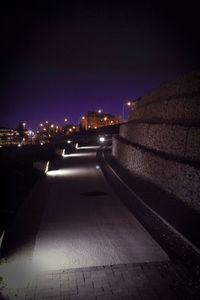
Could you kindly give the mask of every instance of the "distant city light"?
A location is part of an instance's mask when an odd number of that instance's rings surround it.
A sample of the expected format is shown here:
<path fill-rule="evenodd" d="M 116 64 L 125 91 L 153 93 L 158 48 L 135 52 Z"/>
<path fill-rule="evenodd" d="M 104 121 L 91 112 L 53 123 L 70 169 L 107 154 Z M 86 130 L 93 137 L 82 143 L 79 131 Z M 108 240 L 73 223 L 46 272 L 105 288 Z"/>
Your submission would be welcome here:
<path fill-rule="evenodd" d="M 100 137 L 99 140 L 100 142 L 104 142 L 105 140 L 105 138 L 104 137 Z"/>
<path fill-rule="evenodd" d="M 130 106 L 131 106 L 131 102 L 127 102 L 127 105 Z"/>
<path fill-rule="evenodd" d="M 40 123 L 41 128 L 43 125 L 44 127 L 43 123 Z"/>
<path fill-rule="evenodd" d="M 100 169 L 100 166 L 98 165 L 96 165 L 96 169 Z"/>
<path fill-rule="evenodd" d="M 85 116 L 82 116 L 83 121 L 85 118 Z"/>
<path fill-rule="evenodd" d="M 45 121 L 45 123 L 48 123 L 48 121 Z"/>
<path fill-rule="evenodd" d="M 112 119 L 110 123 L 113 124 L 113 123 Z"/>
<path fill-rule="evenodd" d="M 44 131 L 46 131 L 46 128 L 43 128 Z"/>
<path fill-rule="evenodd" d="M 94 129 L 97 129 L 97 126 L 95 126 Z"/>
<path fill-rule="evenodd" d="M 44 143 L 42 142 L 40 142 L 40 145 L 44 145 Z"/>
<path fill-rule="evenodd" d="M 73 129 L 75 129 L 75 126 L 73 126 Z"/>
<path fill-rule="evenodd" d="M 21 147 L 21 144 L 20 143 L 16 146 Z"/>
<path fill-rule="evenodd" d="M 98 113 L 102 113 L 102 110 L 100 109 L 99 108 Z"/>
<path fill-rule="evenodd" d="M 4 146 L 0 145 L 0 149 L 1 148 Z"/>
<path fill-rule="evenodd" d="M 25 127 L 26 125 L 25 121 L 24 123 L 21 124 Z"/>
<path fill-rule="evenodd" d="M 54 128 L 54 125 L 52 123 L 51 128 Z"/>
<path fill-rule="evenodd" d="M 72 128 L 70 128 L 69 130 L 71 133 L 72 129 Z"/>
<path fill-rule="evenodd" d="M 67 143 L 70 144 L 71 142 L 71 140 L 68 140 Z"/>
<path fill-rule="evenodd" d="M 63 120 L 66 122 L 69 120 L 66 118 Z"/>
<path fill-rule="evenodd" d="M 56 126 L 57 130 L 59 127 L 60 126 Z"/>
<path fill-rule="evenodd" d="M 105 122 L 107 119 L 107 117 L 104 117 Z"/>

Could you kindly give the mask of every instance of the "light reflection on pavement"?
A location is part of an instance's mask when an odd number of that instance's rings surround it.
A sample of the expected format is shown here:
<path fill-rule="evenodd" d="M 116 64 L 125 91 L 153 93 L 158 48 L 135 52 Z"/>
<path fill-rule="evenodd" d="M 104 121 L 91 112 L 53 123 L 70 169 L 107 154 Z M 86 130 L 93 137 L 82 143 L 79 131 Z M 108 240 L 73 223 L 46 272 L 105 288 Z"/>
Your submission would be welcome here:
<path fill-rule="evenodd" d="M 76 153 L 64 156 L 62 163 L 59 169 L 47 171 L 47 176 L 40 189 L 32 192 L 35 203 L 40 200 L 41 194 L 45 199 L 46 203 L 43 214 L 41 214 L 40 226 L 34 239 L 34 245 L 31 255 L 26 255 L 26 248 L 28 244 L 24 243 L 19 250 L 15 252 L 9 260 L 10 263 L 5 263 L 1 266 L 0 270 L 5 278 L 9 281 L 9 274 L 16 278 L 16 272 L 25 275 L 20 277 L 28 278 L 28 273 L 33 273 L 39 271 L 53 270 L 84 267 L 130 263 L 162 261 L 168 260 L 168 256 L 155 241 L 124 205 L 114 193 L 107 183 L 101 171 L 97 166 L 96 155 L 96 148 L 85 148 L 83 149 L 78 149 Z M 100 196 L 84 196 L 85 192 L 100 191 L 105 193 Z M 18 232 L 19 236 L 14 238 L 20 238 L 20 232 Z"/>

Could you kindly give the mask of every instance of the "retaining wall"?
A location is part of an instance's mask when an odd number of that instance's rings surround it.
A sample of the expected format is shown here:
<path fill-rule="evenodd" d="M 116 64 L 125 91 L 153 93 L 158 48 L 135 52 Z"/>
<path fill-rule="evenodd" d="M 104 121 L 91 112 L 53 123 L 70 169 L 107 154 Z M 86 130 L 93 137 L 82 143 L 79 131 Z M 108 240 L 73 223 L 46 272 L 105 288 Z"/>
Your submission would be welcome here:
<path fill-rule="evenodd" d="M 120 136 L 113 139 L 113 155 L 119 160 L 122 165 L 128 169 L 135 175 L 151 181 L 161 187 L 166 191 L 173 194 L 194 209 L 200 211 L 200 71 L 196 71 L 186 76 L 179 78 L 174 81 L 159 88 L 139 98 L 135 106 L 135 110 L 130 113 L 128 123 L 120 125 Z"/>

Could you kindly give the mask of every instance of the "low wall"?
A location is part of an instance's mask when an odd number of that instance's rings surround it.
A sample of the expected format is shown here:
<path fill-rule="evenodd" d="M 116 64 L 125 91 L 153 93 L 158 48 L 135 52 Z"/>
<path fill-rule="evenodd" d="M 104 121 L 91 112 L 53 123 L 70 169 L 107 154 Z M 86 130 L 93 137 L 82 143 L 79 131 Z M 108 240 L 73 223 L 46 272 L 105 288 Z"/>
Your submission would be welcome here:
<path fill-rule="evenodd" d="M 38 170 L 42 173 L 45 173 L 47 171 L 49 162 L 47 161 L 35 161 L 37 162 L 33 162 L 33 168 L 34 168 Z"/>
<path fill-rule="evenodd" d="M 131 112 L 128 119 L 128 123 L 120 125 L 120 136 L 113 139 L 113 155 L 119 160 L 122 165 L 128 169 L 135 175 L 150 181 L 162 188 L 166 191 L 173 194 L 194 209 L 200 211 L 200 72 L 196 71 L 186 76 L 180 78 L 140 98 L 135 105 L 135 110 Z"/>

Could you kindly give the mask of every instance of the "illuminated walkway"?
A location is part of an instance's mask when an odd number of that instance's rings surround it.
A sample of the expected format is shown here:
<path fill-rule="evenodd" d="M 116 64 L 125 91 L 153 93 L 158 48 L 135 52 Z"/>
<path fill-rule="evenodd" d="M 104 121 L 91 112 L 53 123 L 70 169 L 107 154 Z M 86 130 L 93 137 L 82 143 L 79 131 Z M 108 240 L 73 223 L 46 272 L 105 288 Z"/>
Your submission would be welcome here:
<path fill-rule="evenodd" d="M 16 299 L 31 300 L 52 299 L 61 300 L 66 299 L 70 300 L 81 299 L 89 300 L 144 299 L 188 299 L 198 299 L 199 294 L 196 282 L 192 279 L 187 271 L 181 264 L 171 262 L 165 253 L 113 192 L 107 183 L 96 161 L 96 148 L 81 148 L 75 153 L 67 155 L 50 166 L 47 176 L 39 181 L 35 186 L 30 196 L 24 204 L 9 231 L 5 236 L 5 242 L 7 242 L 8 260 L 0 266 L 0 276 L 4 278 L 5 286 L 0 293 L 0 299 Z"/>
<path fill-rule="evenodd" d="M 10 240 L 11 248 L 8 262 L 0 268 L 6 278 L 5 271 L 9 271 L 16 281 L 16 271 L 22 275 L 27 269 L 33 273 L 39 271 L 98 266 L 119 264 L 164 261 L 168 260 L 167 255 L 113 192 L 107 183 L 96 161 L 96 148 L 79 148 L 76 153 L 64 157 L 50 168 L 45 179 L 37 183 L 29 198 L 19 212 L 14 224 L 5 238 L 5 242 Z M 19 243 L 13 246 L 13 240 Z"/>
<path fill-rule="evenodd" d="M 160 247 L 151 237 L 111 190 L 107 184 L 96 162 L 96 149 L 79 149 L 78 153 L 69 155 L 63 158 L 62 164 L 58 170 L 52 170 L 47 173 L 47 183 L 51 194 L 47 200 L 45 210 L 37 236 L 34 250 L 33 261 L 43 269 L 59 269 L 106 265 L 136 262 L 145 262 L 166 260 L 167 256 Z"/>

